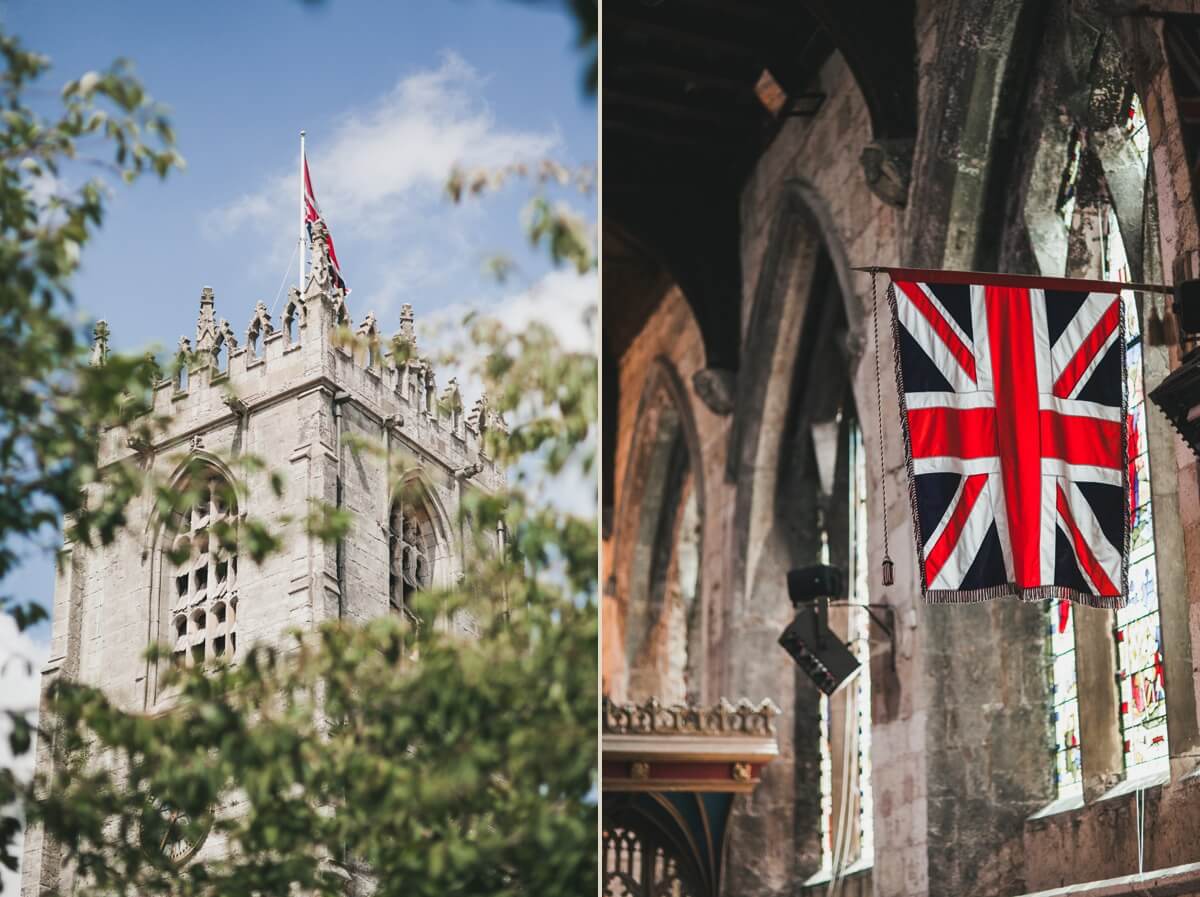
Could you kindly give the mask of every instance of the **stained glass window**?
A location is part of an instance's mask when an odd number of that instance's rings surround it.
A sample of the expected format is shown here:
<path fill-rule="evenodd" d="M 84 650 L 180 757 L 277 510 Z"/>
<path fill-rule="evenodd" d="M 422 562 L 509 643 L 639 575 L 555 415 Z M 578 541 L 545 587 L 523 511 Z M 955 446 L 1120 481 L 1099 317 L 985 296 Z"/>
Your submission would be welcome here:
<path fill-rule="evenodd" d="M 820 784 L 821 794 L 820 816 L 821 822 L 822 871 L 827 873 L 833 868 L 833 834 L 834 820 L 832 755 L 830 733 L 830 698 L 822 693 L 819 699 Z"/>
<path fill-rule="evenodd" d="M 1114 631 L 1120 723 L 1126 775 L 1144 775 L 1168 768 L 1165 689 L 1152 514 L 1143 371 L 1143 346 L 1136 297 L 1128 291 L 1123 294 L 1127 376 L 1131 545 L 1129 580 L 1130 595 L 1126 607 L 1115 612 Z M 1052 718 L 1055 736 L 1055 777 L 1060 798 L 1081 793 L 1081 746 L 1079 734 L 1079 697 L 1076 684 L 1074 610 L 1067 602 L 1051 602 L 1047 619 L 1052 686 Z M 1101 275 L 1104 279 L 1128 282 L 1132 279 L 1114 208 L 1110 204 L 1101 218 Z M 1135 94 L 1131 100 L 1125 132 L 1143 167 L 1149 162 L 1149 138 L 1140 102 Z M 1065 211 L 1073 213 L 1073 202 Z"/>
<path fill-rule="evenodd" d="M 1073 609 L 1069 601 L 1050 602 L 1048 624 L 1052 676 L 1051 693 L 1051 715 L 1055 738 L 1055 777 L 1058 797 L 1082 795 L 1079 713 L 1075 660 L 1075 639 Z"/>
<path fill-rule="evenodd" d="M 841 770 L 841 784 L 848 803 L 844 817 L 841 808 L 843 793 L 833 794 L 834 770 L 831 724 L 833 715 L 830 698 L 820 697 L 820 747 L 822 867 L 827 874 L 839 866 L 842 873 L 851 866 L 871 865 L 873 858 L 873 794 L 871 784 L 871 723 L 870 618 L 866 611 L 849 610 L 847 614 L 847 640 L 861 664 L 853 680 L 832 697 L 850 718 L 838 715 L 845 723 L 846 754 L 838 757 L 839 769 L 843 764 L 843 756 L 849 758 L 850 768 Z M 861 431 L 852 419 L 848 426 L 847 442 L 849 545 L 849 604 L 865 605 L 869 603 L 869 568 L 867 550 L 867 503 L 866 460 Z M 834 835 L 839 819 L 844 819 L 845 830 L 839 839 Z M 829 563 L 828 543 L 822 545 L 822 562 Z"/>
<path fill-rule="evenodd" d="M 857 768 L 859 808 L 859 860 L 869 862 L 873 860 L 873 796 L 871 776 L 871 720 L 870 619 L 866 611 L 855 611 L 850 614 L 851 637 L 861 666 L 854 686 L 857 721 Z M 861 429 L 854 423 L 850 431 L 851 511 L 851 603 L 865 605 L 869 603 L 867 538 L 868 526 L 866 457 Z"/>
<path fill-rule="evenodd" d="M 1153 527 L 1143 371 L 1143 346 L 1136 300 L 1132 292 L 1124 292 L 1128 406 L 1129 476 L 1131 490 L 1129 596 L 1127 605 L 1116 612 L 1115 630 L 1119 710 L 1126 774 L 1149 772 L 1168 769 L 1166 701 Z M 1115 212 L 1110 205 L 1103 230 L 1106 278 L 1128 282 L 1131 278 Z M 1131 136 L 1145 132 L 1144 124 L 1135 123 L 1141 107 L 1135 107 Z"/>

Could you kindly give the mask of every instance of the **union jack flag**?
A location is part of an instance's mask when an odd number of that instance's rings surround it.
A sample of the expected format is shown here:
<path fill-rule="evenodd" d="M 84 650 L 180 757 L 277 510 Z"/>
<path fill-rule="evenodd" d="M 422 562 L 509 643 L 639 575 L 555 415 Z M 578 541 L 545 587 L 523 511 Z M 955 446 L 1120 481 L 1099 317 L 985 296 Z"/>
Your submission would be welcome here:
<path fill-rule="evenodd" d="M 306 156 L 303 158 L 304 200 L 304 214 L 310 245 L 312 238 L 312 225 L 319 220 L 324 220 L 314 194 Z M 328 223 L 326 222 L 328 253 L 334 284 L 344 292 L 349 293 L 342 275 L 334 246 L 332 233 L 328 231 Z"/>
<path fill-rule="evenodd" d="M 1011 595 L 1027 600 L 1066 599 L 1101 607 L 1123 607 L 1127 597 L 1129 523 L 1124 321 L 1119 286 L 1100 282 L 1008 276 L 971 275 L 894 269 L 889 290 L 922 591 L 929 602 L 966 602 Z"/>

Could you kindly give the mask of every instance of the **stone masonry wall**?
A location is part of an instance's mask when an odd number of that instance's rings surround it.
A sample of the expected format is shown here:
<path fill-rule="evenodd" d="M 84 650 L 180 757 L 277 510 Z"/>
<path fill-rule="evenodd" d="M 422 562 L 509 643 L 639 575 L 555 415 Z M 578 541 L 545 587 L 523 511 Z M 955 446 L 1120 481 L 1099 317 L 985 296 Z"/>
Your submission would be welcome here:
<path fill-rule="evenodd" d="M 292 300 L 305 309 L 290 338 L 280 329 L 260 339 L 257 352 L 246 346 L 229 351 L 227 372 L 197 360 L 184 385 L 164 379 L 154 391 L 154 413 L 172 415 L 167 428 L 150 446 L 131 446 L 123 429 L 102 433 L 102 465 L 131 460 L 170 481 L 189 457 L 207 459 L 219 471 L 239 455 L 256 455 L 284 477 L 283 497 L 272 494 L 266 471 L 240 477 L 246 488 L 237 510 L 279 529 L 282 514 L 302 520 L 314 499 L 336 504 L 341 467 L 341 503 L 354 517 L 338 564 L 338 547 L 306 536 L 296 521 L 283 528 L 284 548 L 259 564 L 239 555 L 236 624 L 238 655 L 257 642 L 287 647 L 289 632 L 338 618 L 363 621 L 389 612 L 389 477 L 385 457 L 353 449 L 353 436 L 387 446 L 391 458 L 403 453 L 432 506 L 438 532 L 434 585 L 452 585 L 462 566 L 456 516 L 465 487 L 492 491 L 504 485 L 504 472 L 482 453 L 481 427 L 502 425 L 482 403 L 471 414 L 444 412 L 416 387 L 417 360 L 406 369 L 385 356 L 370 362 L 339 346 L 334 338 L 336 302 L 312 280 L 303 304 L 293 290 Z M 130 507 L 130 523 L 110 545 L 88 548 L 67 544 L 59 564 L 52 615 L 52 645 L 43 683 L 61 674 L 100 687 L 128 710 L 156 711 L 170 702 L 158 684 L 158 669 L 142 656 L 150 642 L 168 639 L 163 592 L 174 587 L 164 572 L 160 527 L 148 495 Z M 69 870 L 60 872 L 57 848 L 34 830 L 26 840 L 22 892 L 27 897 L 69 886 Z M 216 836 L 205 841 L 204 854 L 224 849 Z"/>

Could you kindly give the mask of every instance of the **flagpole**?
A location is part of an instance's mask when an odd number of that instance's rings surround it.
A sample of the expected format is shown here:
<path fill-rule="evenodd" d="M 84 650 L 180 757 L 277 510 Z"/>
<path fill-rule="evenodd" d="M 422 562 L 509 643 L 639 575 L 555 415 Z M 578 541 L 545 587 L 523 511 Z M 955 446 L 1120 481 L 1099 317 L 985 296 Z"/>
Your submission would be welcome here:
<path fill-rule="evenodd" d="M 851 270 L 874 274 L 886 273 L 893 279 L 929 283 L 972 283 L 980 285 L 1006 286 L 1020 288 L 1072 290 L 1087 290 L 1099 292 L 1128 290 L 1135 292 L 1145 292 L 1171 294 L 1175 290 L 1171 285 L 1143 283 L 1131 283 L 1060 277 L 1046 277 L 1034 275 L 1002 274 L 983 272 L 877 266 L 852 266 Z"/>
<path fill-rule="evenodd" d="M 300 197 L 299 266 L 299 291 L 302 297 L 306 287 L 305 281 L 306 277 L 306 202 L 304 177 L 305 155 L 305 141 L 306 131 L 300 130 L 300 152 L 299 175 Z"/>

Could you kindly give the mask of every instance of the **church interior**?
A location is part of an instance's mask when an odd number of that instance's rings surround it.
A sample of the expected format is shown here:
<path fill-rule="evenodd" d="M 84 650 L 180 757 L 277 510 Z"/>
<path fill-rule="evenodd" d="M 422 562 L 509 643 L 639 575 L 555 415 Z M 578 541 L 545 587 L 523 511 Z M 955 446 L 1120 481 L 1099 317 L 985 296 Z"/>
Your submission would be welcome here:
<path fill-rule="evenodd" d="M 765 0 L 608 0 L 602 20 L 602 472 L 603 880 L 605 895 L 969 897 L 1049 894 L 1200 894 L 1200 485 L 1193 426 L 1200 394 L 1186 286 L 1200 277 L 1200 7 L 1187 0 L 891 0 L 887 3 Z M 1122 294 L 1130 494 L 1128 602 L 1120 608 L 1088 607 L 1062 600 L 929 604 L 922 598 L 884 276 L 859 268 L 896 266 L 1176 285 L 1175 293 L 1131 289 Z M 829 603 L 828 624 L 860 667 L 847 685 L 827 695 L 777 643 L 794 616 L 787 573 L 821 563 L 843 571 L 846 599 Z M 892 583 L 880 571 L 885 555 L 895 562 Z"/>

